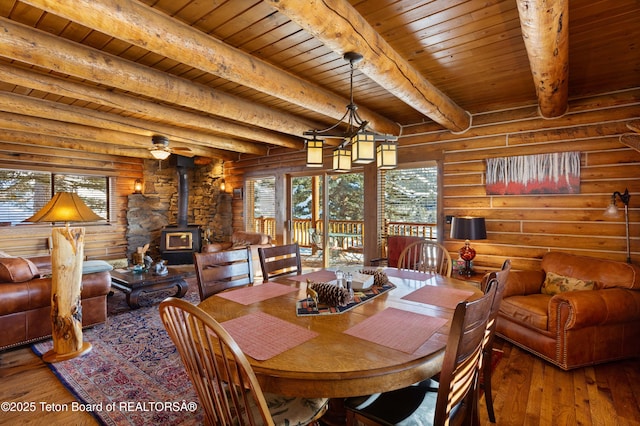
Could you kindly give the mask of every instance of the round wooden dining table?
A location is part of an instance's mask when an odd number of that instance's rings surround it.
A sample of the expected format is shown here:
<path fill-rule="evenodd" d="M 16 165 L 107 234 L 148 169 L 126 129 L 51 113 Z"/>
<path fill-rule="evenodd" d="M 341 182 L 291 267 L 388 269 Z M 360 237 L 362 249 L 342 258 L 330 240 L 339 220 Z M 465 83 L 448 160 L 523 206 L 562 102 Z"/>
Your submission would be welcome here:
<path fill-rule="evenodd" d="M 425 280 L 403 277 L 389 270 L 389 279 L 396 287 L 345 312 L 338 314 L 297 316 L 296 302 L 306 298 L 306 282 L 304 275 L 291 278 L 278 278 L 277 283 L 293 287 L 290 292 L 253 303 L 243 304 L 228 299 L 219 294 L 209 297 L 200 303 L 199 307 L 210 314 L 220 323 L 260 312 L 314 332 L 314 337 L 273 357 L 262 361 L 247 356 L 264 391 L 288 396 L 338 398 L 364 395 L 398 389 L 431 377 L 440 372 L 450 323 L 455 305 L 439 306 L 440 301 L 416 302 L 403 297 L 426 286 L 436 286 L 440 292 L 452 289 L 468 291 L 468 300 L 478 298 L 482 293 L 479 288 L 461 280 L 435 275 L 427 276 Z M 356 337 L 344 332 L 365 320 L 390 308 L 446 319 L 445 323 L 421 345 L 419 350 L 414 353 L 409 353 Z M 248 291 L 251 287 L 231 291 Z M 403 333 L 403 327 L 398 327 L 397 333 Z M 280 339 L 288 339 L 283 334 Z"/>

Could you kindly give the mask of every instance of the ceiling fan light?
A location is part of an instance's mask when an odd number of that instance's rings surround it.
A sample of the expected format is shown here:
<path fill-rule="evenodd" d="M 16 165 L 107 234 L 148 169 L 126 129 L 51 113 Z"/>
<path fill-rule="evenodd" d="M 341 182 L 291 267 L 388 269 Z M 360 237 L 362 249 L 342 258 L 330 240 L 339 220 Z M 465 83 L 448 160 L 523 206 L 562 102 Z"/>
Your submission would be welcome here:
<path fill-rule="evenodd" d="M 171 154 L 168 150 L 155 148 L 151 150 L 150 151 L 150 152 L 154 158 L 159 160 L 163 160 L 167 159 L 170 155 Z"/>
<path fill-rule="evenodd" d="M 375 133 L 366 131 L 359 132 L 351 138 L 351 143 L 352 147 L 351 154 L 352 155 L 351 160 L 353 164 L 368 164 L 376 160 L 375 151 Z"/>
<path fill-rule="evenodd" d="M 397 146 L 394 142 L 384 141 L 377 147 L 377 167 L 380 169 L 393 169 L 397 167 Z"/>
<path fill-rule="evenodd" d="M 349 150 L 339 148 L 333 151 L 333 170 L 337 172 L 347 172 L 351 170 L 351 154 Z"/>
<path fill-rule="evenodd" d="M 306 163 L 307 167 L 323 167 L 323 140 L 315 139 L 315 136 L 314 139 L 306 141 L 307 147 L 307 159 Z"/>

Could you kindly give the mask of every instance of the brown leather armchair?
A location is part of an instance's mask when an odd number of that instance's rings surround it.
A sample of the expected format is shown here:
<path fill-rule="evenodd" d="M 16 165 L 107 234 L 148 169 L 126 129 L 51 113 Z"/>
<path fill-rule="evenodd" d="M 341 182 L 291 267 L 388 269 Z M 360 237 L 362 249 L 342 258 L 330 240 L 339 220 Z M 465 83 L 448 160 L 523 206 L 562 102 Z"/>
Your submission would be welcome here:
<path fill-rule="evenodd" d="M 0 258 L 0 330 L 0 350 L 28 343 L 49 337 L 52 331 L 51 314 L 51 279 L 48 275 L 51 270 L 50 256 L 28 258 L 28 263 L 19 258 Z M 83 274 L 81 298 L 82 302 L 82 325 L 86 327 L 105 322 L 107 317 L 107 295 L 110 290 L 111 279 L 110 272 L 111 266 L 101 261 L 85 262 L 87 274 Z M 100 262 L 105 266 L 96 265 Z"/>
<path fill-rule="evenodd" d="M 510 271 L 497 322 L 496 334 L 566 370 L 583 366 L 640 356 L 640 269 L 637 265 L 557 252 L 549 252 L 543 258 L 540 271 Z M 567 291 L 552 295 L 543 293 L 544 280 L 550 272 L 560 276 L 595 282 L 593 290 Z"/>

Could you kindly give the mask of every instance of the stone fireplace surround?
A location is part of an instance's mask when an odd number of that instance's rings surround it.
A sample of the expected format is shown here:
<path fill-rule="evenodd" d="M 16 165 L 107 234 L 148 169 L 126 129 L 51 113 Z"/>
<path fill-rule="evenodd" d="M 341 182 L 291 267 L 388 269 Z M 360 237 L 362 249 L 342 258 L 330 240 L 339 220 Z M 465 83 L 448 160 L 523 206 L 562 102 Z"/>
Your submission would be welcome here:
<path fill-rule="evenodd" d="M 178 201 L 178 177 L 175 166 L 168 160 L 161 163 L 155 160 L 144 160 L 143 194 L 130 194 L 128 198 L 127 219 L 127 257 L 130 258 L 137 248 L 149 244 L 149 254 L 155 260 L 161 259 L 159 250 L 161 231 L 165 226 L 177 223 Z M 223 171 L 221 162 L 215 162 L 205 165 L 196 165 L 194 169 L 188 171 L 189 192 L 188 207 L 188 223 L 199 225 L 203 231 L 209 228 L 214 242 L 228 241 L 232 233 L 232 196 L 219 190 Z"/>

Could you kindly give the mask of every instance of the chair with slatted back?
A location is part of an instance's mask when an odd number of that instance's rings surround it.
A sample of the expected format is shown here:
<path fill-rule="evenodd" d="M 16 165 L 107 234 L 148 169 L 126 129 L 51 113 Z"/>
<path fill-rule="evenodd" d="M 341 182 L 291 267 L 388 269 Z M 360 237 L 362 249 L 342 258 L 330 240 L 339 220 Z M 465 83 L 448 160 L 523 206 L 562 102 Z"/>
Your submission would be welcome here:
<path fill-rule="evenodd" d="M 196 276 L 201 300 L 202 300 L 224 290 L 236 287 L 249 285 L 253 285 L 253 264 L 251 252 L 249 248 L 223 251 L 211 253 L 194 253 L 194 263 L 196 271 Z"/>
<path fill-rule="evenodd" d="M 313 399 L 285 397 L 267 393 L 263 393 L 254 372 L 245 355 L 234 340 L 223 327 L 208 314 L 185 300 L 171 297 L 160 303 L 160 316 L 169 335 L 177 348 L 187 373 L 194 387 L 205 415 L 205 424 L 221 426 L 232 425 L 304 425 L 315 421 L 323 415 L 326 410 L 328 399 Z M 274 407 L 272 412 L 268 407 Z"/>
<path fill-rule="evenodd" d="M 449 253 L 444 246 L 434 241 L 428 240 L 422 240 L 411 243 L 404 249 L 400 255 L 397 268 L 437 274 L 449 277 L 451 276 L 452 266 L 451 258 Z"/>
<path fill-rule="evenodd" d="M 495 336 L 496 321 L 508 277 L 511 267 L 511 262 L 508 258 L 503 264 L 500 271 L 485 275 L 481 283 L 481 289 L 485 292 L 489 289 L 488 284 L 494 280 L 496 283 L 496 292 L 489 316 L 486 335 L 484 340 L 483 347 L 482 371 L 483 381 L 482 385 L 485 395 L 485 401 L 490 421 L 495 424 L 495 414 L 493 404 L 491 381 L 492 367 L 493 347 Z"/>
<path fill-rule="evenodd" d="M 376 258 L 370 260 L 371 266 L 378 266 L 397 267 L 399 257 L 405 247 L 414 242 L 423 240 L 422 237 L 415 236 L 393 235 L 389 235 L 383 239 L 384 246 L 383 249 L 386 257 Z"/>
<path fill-rule="evenodd" d="M 269 279 L 284 275 L 295 274 L 300 275 L 302 270 L 299 245 L 296 243 L 292 244 L 269 247 L 259 248 L 259 255 L 264 282 L 270 281 Z"/>
<path fill-rule="evenodd" d="M 462 302 L 457 305 L 453 316 L 438 384 L 428 380 L 394 391 L 358 398 L 349 398 L 344 402 L 347 413 L 347 425 L 363 424 L 368 425 L 391 425 L 400 424 L 438 425 L 453 424 L 457 425 L 479 424 L 477 405 L 478 394 L 476 385 L 482 354 L 483 343 L 491 306 L 494 298 L 497 286 L 491 284 L 489 290 L 479 299 L 469 302 Z"/>

